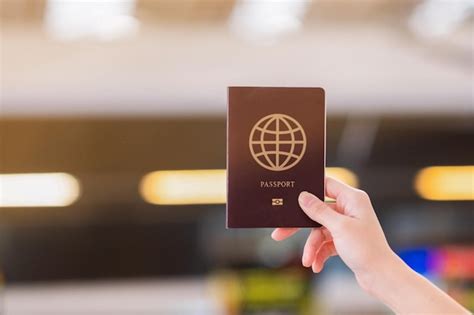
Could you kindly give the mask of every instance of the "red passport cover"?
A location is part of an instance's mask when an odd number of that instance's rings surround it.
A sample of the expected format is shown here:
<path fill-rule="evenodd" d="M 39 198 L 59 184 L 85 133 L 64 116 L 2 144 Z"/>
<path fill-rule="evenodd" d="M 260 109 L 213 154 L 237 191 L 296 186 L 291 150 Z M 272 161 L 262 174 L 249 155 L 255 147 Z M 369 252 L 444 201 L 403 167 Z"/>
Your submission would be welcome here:
<path fill-rule="evenodd" d="M 298 206 L 298 196 L 301 191 L 309 191 L 324 200 L 325 152 L 325 129 L 326 122 L 325 91 L 321 88 L 239 87 L 228 87 L 227 147 L 227 228 L 284 227 L 316 227 L 321 226 L 310 219 Z"/>

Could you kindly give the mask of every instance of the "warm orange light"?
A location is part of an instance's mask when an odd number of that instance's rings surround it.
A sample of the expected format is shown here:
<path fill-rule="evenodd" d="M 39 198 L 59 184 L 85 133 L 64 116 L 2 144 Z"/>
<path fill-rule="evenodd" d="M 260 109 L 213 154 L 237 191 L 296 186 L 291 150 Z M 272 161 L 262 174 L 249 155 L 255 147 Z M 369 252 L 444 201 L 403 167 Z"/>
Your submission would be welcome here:
<path fill-rule="evenodd" d="M 140 186 L 140 192 L 145 201 L 153 204 L 164 205 L 206 204 L 222 204 L 226 202 L 226 170 L 217 169 L 215 170 L 185 170 L 157 171 L 147 174 L 142 180 Z"/>
<path fill-rule="evenodd" d="M 349 169 L 340 167 L 330 167 L 326 168 L 326 175 L 329 176 L 333 177 L 353 187 L 357 188 L 359 184 L 359 181 L 357 175 Z"/>
<path fill-rule="evenodd" d="M 434 166 L 424 168 L 418 172 L 415 178 L 414 186 L 417 193 L 423 198 L 429 200 L 474 200 L 474 168 L 473 164 L 468 166 Z"/>

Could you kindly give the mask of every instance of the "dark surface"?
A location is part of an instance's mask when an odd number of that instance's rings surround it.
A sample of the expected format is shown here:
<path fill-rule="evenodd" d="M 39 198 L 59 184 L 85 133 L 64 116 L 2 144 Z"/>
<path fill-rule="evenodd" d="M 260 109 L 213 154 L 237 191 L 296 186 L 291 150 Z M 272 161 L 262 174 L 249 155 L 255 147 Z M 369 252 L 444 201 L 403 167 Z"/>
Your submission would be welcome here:
<path fill-rule="evenodd" d="M 124 278 L 144 277 L 151 274 L 158 275 L 181 275 L 201 273 L 205 271 L 202 260 L 192 259 L 199 255 L 197 239 L 193 236 L 197 233 L 195 224 L 187 222 L 177 224 L 103 224 L 84 226 L 40 226 L 18 227 L 8 235 L 9 245 L 4 248 L 0 249 L 3 269 L 8 282 L 85 279 Z"/>

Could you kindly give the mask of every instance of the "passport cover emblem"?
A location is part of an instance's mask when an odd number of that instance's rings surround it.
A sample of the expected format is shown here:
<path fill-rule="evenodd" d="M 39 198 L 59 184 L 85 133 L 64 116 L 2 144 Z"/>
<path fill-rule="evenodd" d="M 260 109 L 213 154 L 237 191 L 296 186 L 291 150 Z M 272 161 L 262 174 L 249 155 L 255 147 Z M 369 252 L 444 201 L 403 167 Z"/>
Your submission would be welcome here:
<path fill-rule="evenodd" d="M 323 199 L 324 195 L 325 155 L 325 135 L 326 121 L 325 94 L 323 88 L 232 87 L 228 88 L 227 145 L 227 228 L 284 227 L 316 227 L 321 226 L 309 218 L 298 206 L 298 196 L 301 191 L 308 191 Z"/>
<path fill-rule="evenodd" d="M 261 166 L 272 171 L 283 171 L 289 169 L 294 166 L 300 161 L 304 154 L 306 149 L 306 136 L 303 128 L 296 119 L 284 114 L 275 113 L 266 116 L 260 119 L 255 125 L 250 133 L 249 144 L 251 153 L 255 161 Z"/>

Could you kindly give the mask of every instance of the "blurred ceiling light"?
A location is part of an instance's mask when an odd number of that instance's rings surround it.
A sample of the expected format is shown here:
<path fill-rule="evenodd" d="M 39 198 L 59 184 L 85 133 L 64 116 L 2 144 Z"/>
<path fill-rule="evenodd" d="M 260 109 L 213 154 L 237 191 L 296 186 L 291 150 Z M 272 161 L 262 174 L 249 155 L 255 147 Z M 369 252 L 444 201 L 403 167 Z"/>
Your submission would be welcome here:
<path fill-rule="evenodd" d="M 409 27 L 418 35 L 425 37 L 435 37 L 447 35 L 451 33 L 466 19 L 467 19 L 474 9 L 474 2 L 469 0 L 452 0 L 448 1 L 432 0 L 426 0 L 418 5 L 415 9 L 409 20 Z"/>
<path fill-rule="evenodd" d="M 45 27 L 47 32 L 54 38 L 61 40 L 73 40 L 85 38 L 93 38 L 101 40 L 113 40 L 136 34 L 139 28 L 139 22 L 133 15 L 135 8 L 135 0 L 118 0 L 96 1 L 58 0 L 48 0 L 46 5 L 45 20 Z"/>
<path fill-rule="evenodd" d="M 308 0 L 281 0 L 277 1 L 271 0 L 262 0 L 258 1 L 252 0 L 239 0 L 236 4 L 230 17 L 229 24 L 231 31 L 244 39 L 248 40 L 257 41 L 263 43 L 272 43 L 279 36 L 294 32 L 300 29 L 302 25 L 302 20 L 309 4 Z"/>
<path fill-rule="evenodd" d="M 144 176 L 140 184 L 140 193 L 143 199 L 150 203 L 160 205 L 178 205 L 201 204 L 224 204 L 226 201 L 226 170 L 222 169 L 216 169 L 212 170 L 178 170 L 158 171 L 152 172 Z M 332 176 L 352 186 L 357 187 L 358 183 L 357 176 L 350 170 L 343 168 L 335 168 L 331 167 L 326 169 L 328 175 Z"/>
<path fill-rule="evenodd" d="M 429 200 L 435 200 L 439 201 L 444 200 L 474 200 L 474 165 L 469 166 L 434 166 L 424 168 L 417 173 L 414 184 L 416 192 L 423 198 Z"/>
<path fill-rule="evenodd" d="M 226 200 L 226 170 L 174 170 L 172 171 L 157 171 L 147 174 L 142 180 L 140 186 L 140 192 L 145 201 L 154 204 L 164 205 L 205 204 L 223 204 Z"/>
<path fill-rule="evenodd" d="M 80 190 L 79 183 L 77 179 L 71 175 L 66 173 L 32 173 L 30 174 L 4 174 L 0 175 L 0 207 L 60 207 L 67 206 L 73 203 L 78 199 Z"/>
<path fill-rule="evenodd" d="M 340 167 L 327 167 L 326 170 L 326 175 L 337 179 L 353 187 L 358 187 L 359 183 L 359 181 L 357 175 L 349 169 Z"/>

